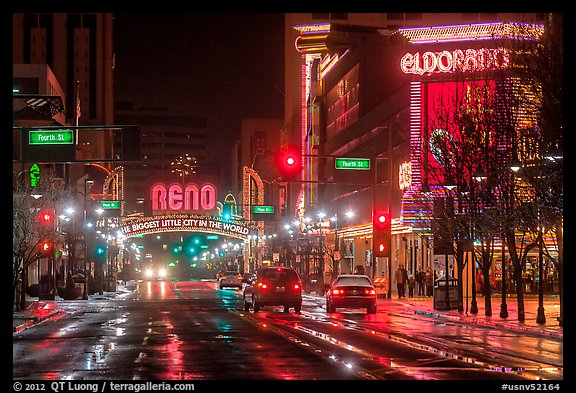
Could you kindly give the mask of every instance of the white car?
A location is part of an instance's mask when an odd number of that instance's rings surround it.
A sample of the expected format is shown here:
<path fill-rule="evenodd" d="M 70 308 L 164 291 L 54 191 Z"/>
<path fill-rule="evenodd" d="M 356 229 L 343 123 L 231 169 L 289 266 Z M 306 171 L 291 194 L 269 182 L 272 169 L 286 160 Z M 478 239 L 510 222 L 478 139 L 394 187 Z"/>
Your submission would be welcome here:
<path fill-rule="evenodd" d="M 166 269 L 162 267 L 158 268 L 152 267 L 147 267 L 144 271 L 144 276 L 146 280 L 165 280 L 167 277 L 167 273 Z"/>
<path fill-rule="evenodd" d="M 223 289 L 225 287 L 237 287 L 238 289 L 242 289 L 242 276 L 239 272 L 235 271 L 226 271 L 220 275 L 219 280 L 219 289 Z"/>

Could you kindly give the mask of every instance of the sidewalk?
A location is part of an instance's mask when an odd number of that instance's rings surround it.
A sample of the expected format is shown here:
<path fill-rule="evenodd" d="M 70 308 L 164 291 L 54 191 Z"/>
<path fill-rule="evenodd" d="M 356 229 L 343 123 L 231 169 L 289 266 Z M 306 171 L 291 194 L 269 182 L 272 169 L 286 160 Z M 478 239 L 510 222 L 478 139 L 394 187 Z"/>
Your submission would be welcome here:
<path fill-rule="evenodd" d="M 543 304 L 545 320 L 544 325 L 536 322 L 539 304 L 537 295 L 528 294 L 524 296 L 524 306 L 525 322 L 518 322 L 518 307 L 516 295 L 508 296 L 505 303 L 508 315 L 505 319 L 500 316 L 502 301 L 502 294 L 493 294 L 491 298 L 492 316 L 485 316 L 485 300 L 481 295 L 477 299 L 477 307 L 478 311 L 475 315 L 471 313 L 471 301 L 470 297 L 467 304 L 465 298 L 462 313 L 456 309 L 448 310 L 434 310 L 433 297 L 421 297 L 384 299 L 380 302 L 394 302 L 405 307 L 405 312 L 428 318 L 439 318 L 467 324 L 471 324 L 537 336 L 544 336 L 559 340 L 563 340 L 563 327 L 559 325 L 560 305 L 559 297 L 555 295 L 544 295 Z M 395 307 L 401 311 L 402 308 Z"/>
<path fill-rule="evenodd" d="M 13 313 L 13 335 L 35 325 L 46 321 L 61 318 L 69 313 L 59 307 L 59 303 L 65 301 L 57 295 L 55 300 L 38 300 L 38 298 L 27 296 L 27 308 Z M 101 295 L 97 293 L 88 296 L 88 300 L 73 300 L 65 302 L 92 302 L 100 300 L 106 300 L 114 298 L 123 293 L 131 292 L 136 284 L 131 282 L 124 284 L 118 284 L 116 292 L 105 292 Z"/>

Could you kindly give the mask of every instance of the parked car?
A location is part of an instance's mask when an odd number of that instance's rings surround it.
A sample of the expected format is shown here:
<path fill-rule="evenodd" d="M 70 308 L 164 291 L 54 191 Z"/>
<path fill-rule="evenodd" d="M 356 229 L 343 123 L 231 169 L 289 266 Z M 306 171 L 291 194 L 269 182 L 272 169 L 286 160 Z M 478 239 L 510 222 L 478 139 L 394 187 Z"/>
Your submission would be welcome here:
<path fill-rule="evenodd" d="M 222 289 L 226 287 L 237 287 L 238 289 L 242 289 L 242 276 L 236 271 L 228 271 L 221 273 L 218 279 L 219 281 L 219 289 Z"/>
<path fill-rule="evenodd" d="M 297 272 L 293 268 L 277 266 L 260 268 L 255 275 L 246 285 L 243 292 L 244 306 L 244 310 L 249 311 L 251 307 L 254 312 L 258 312 L 262 307 L 271 306 L 284 306 L 284 312 L 288 312 L 292 306 L 296 313 L 300 313 L 302 304 L 302 282 Z"/>
<path fill-rule="evenodd" d="M 377 309 L 376 301 L 377 293 L 369 277 L 365 275 L 351 274 L 341 274 L 334 279 L 325 295 L 326 301 L 326 309 L 328 313 L 335 313 L 337 308 L 366 308 L 368 314 L 375 314 Z"/>

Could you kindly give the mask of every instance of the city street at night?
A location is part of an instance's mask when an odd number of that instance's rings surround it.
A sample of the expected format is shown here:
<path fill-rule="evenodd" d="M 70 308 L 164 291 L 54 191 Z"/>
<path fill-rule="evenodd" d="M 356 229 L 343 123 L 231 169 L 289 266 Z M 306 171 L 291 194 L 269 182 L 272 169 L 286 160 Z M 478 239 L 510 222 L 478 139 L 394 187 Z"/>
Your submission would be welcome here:
<path fill-rule="evenodd" d="M 22 1 L 6 17 L 12 33 L 12 272 L 9 285 L 12 320 L 12 391 L 97 392 L 275 390 L 290 384 L 291 391 L 332 381 L 326 390 L 421 391 L 512 390 L 560 390 L 574 375 L 567 369 L 574 346 L 564 337 L 567 314 L 570 318 L 571 272 L 565 269 L 565 239 L 564 192 L 563 37 L 563 12 L 339 12 L 190 12 L 176 8 L 166 13 L 142 6 L 140 11 L 51 12 L 52 4 L 28 11 Z M 464 388 L 447 386 L 455 381 L 464 382 Z"/>
<path fill-rule="evenodd" d="M 342 309 L 336 314 L 326 315 L 323 298 L 306 294 L 301 314 L 285 313 L 278 307 L 268 307 L 257 313 L 242 311 L 242 291 L 231 289 L 218 290 L 215 280 L 191 280 L 187 281 L 142 281 L 112 297 L 95 295 L 88 303 L 59 301 L 57 306 L 61 312 L 56 317 L 14 334 L 13 373 L 16 379 L 179 380 L 183 379 L 214 380 L 262 379 L 295 380 L 426 380 L 451 379 L 516 380 L 535 379 L 562 380 L 562 340 L 556 335 L 534 335 L 426 316 L 424 311 L 431 298 L 416 298 L 404 300 L 379 299 L 377 315 L 367 315 L 363 309 Z M 548 304 L 550 317 L 556 314 L 553 301 Z M 533 302 L 528 302 L 527 309 L 533 308 Z"/>

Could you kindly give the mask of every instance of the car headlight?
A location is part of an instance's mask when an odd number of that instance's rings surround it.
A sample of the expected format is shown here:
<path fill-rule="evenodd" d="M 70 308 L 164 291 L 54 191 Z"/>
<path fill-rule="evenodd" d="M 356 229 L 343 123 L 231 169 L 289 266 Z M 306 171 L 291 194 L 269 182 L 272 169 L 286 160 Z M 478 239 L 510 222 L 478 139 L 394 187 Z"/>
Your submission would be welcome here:
<path fill-rule="evenodd" d="M 148 269 L 145 271 L 145 275 L 148 279 L 149 278 L 153 277 L 154 273 L 152 269 Z"/>
<path fill-rule="evenodd" d="M 162 268 L 163 269 L 159 269 L 158 274 L 159 277 L 164 278 L 166 275 L 166 270 Z"/>

